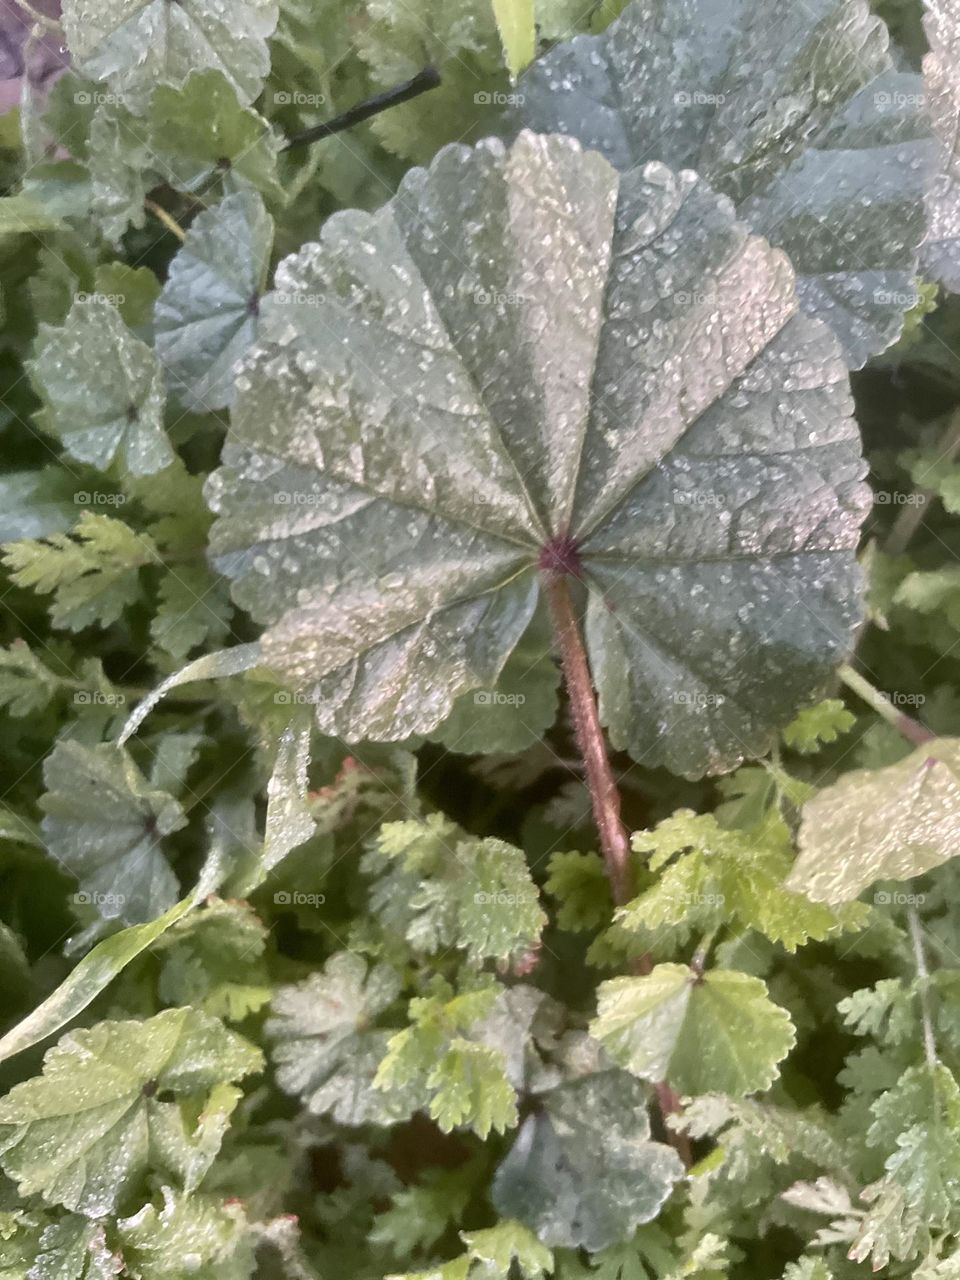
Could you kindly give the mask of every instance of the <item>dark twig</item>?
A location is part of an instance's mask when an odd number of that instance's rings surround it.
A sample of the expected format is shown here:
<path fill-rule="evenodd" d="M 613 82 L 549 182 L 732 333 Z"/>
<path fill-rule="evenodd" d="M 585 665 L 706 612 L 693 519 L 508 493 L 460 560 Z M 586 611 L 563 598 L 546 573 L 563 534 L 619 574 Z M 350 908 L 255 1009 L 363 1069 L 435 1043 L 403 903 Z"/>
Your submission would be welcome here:
<path fill-rule="evenodd" d="M 411 100 L 440 85 L 441 79 L 439 72 L 429 65 L 407 81 L 391 88 L 360 103 L 328 121 L 306 130 L 290 138 L 281 150 L 286 151 L 299 146 L 305 146 L 348 129 L 395 106 Z"/>

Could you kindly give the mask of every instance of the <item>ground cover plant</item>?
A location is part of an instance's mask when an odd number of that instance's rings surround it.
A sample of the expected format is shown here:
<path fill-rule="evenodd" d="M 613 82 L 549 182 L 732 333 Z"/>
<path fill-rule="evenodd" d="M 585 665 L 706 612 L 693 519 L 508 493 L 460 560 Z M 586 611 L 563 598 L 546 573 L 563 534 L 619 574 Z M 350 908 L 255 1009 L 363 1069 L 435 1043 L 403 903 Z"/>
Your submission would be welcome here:
<path fill-rule="evenodd" d="M 810 0 L 788 7 L 765 0 L 429 0 L 67 0 L 1 11 L 8 111 L 0 117 L 0 1280 L 408 1278 L 447 1280 L 828 1280 L 960 1277 L 960 532 L 960 7 L 955 0 Z"/>

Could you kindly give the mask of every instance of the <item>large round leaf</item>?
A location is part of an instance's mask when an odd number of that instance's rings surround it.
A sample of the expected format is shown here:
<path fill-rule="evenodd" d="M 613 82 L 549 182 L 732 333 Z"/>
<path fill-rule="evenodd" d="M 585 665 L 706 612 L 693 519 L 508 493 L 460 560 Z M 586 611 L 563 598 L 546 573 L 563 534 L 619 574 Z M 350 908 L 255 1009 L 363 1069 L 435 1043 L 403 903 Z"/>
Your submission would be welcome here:
<path fill-rule="evenodd" d="M 571 134 L 624 170 L 652 160 L 695 169 L 733 200 L 750 226 L 787 251 L 797 271 L 801 306 L 833 326 L 852 368 L 895 340 L 916 295 L 913 278 L 924 227 L 924 188 L 937 155 L 923 111 L 924 95 L 920 76 L 894 71 L 885 27 L 863 0 L 811 0 L 800 5 L 754 0 L 635 0 L 601 37 L 580 36 L 555 48 L 522 77 L 517 95 L 519 123 L 535 128 Z"/>
<path fill-rule="evenodd" d="M 314 702 L 321 729 L 348 738 L 388 739 L 433 730 L 464 690 L 491 689 L 537 606 L 540 563 L 573 569 L 588 592 L 588 645 L 604 718 L 615 741 L 644 761 L 696 774 L 766 749 L 772 734 L 820 684 L 845 650 L 861 609 L 854 551 L 868 500 L 843 361 L 829 329 L 799 312 L 788 260 L 736 222 L 731 206 L 694 175 L 654 165 L 622 174 L 569 139 L 524 134 L 508 149 L 496 141 L 442 150 L 429 171 L 411 170 L 395 199 L 375 214 L 343 213 L 328 220 L 321 239 L 285 262 L 262 308 L 259 339 L 240 376 L 231 437 L 207 492 L 217 513 L 211 548 L 239 603 L 265 624 L 264 659 Z"/>

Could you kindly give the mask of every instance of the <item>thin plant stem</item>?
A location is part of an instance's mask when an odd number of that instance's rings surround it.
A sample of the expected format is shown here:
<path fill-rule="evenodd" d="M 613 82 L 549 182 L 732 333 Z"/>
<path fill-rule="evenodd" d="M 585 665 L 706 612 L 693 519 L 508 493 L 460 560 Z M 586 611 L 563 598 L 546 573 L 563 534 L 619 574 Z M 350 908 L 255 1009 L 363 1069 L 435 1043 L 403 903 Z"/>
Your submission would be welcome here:
<path fill-rule="evenodd" d="M 615 905 L 622 906 L 631 898 L 630 851 L 628 835 L 622 820 L 620 795 L 609 760 L 586 654 L 572 603 L 566 576 L 556 573 L 545 573 L 545 588 L 551 612 L 578 745 L 583 760 L 603 857 Z"/>
<path fill-rule="evenodd" d="M 545 589 L 553 621 L 578 746 L 583 760 L 604 862 L 616 906 L 623 906 L 632 896 L 629 837 L 621 818 L 620 794 L 610 763 L 588 662 L 580 630 L 571 599 L 567 575 L 548 571 L 544 573 Z M 668 1139 L 687 1168 L 692 1164 L 692 1153 L 688 1134 L 669 1127 L 668 1116 L 682 1114 L 680 1097 L 667 1081 L 655 1082 L 654 1090 Z M 637 962 L 636 969 L 642 975 L 652 970 L 651 958 L 644 956 Z"/>
<path fill-rule="evenodd" d="M 916 964 L 925 1056 L 928 1064 L 931 1068 L 937 1066 L 938 1058 L 933 1029 L 933 1021 L 929 995 L 929 975 L 922 935 L 921 924 L 916 906 L 912 904 L 907 908 L 907 920 Z"/>
<path fill-rule="evenodd" d="M 440 85 L 441 79 L 439 72 L 429 65 L 407 81 L 354 106 L 331 120 L 308 129 L 290 138 L 282 149 L 286 151 L 292 148 L 307 145 L 346 130 L 393 107 L 411 100 Z"/>
<path fill-rule="evenodd" d="M 933 740 L 937 735 L 920 723 L 896 708 L 888 698 L 848 664 L 844 664 L 837 670 L 840 680 L 872 707 L 875 712 L 915 746 L 921 746 Z"/>
<path fill-rule="evenodd" d="M 186 234 L 182 227 L 175 220 L 161 205 L 150 199 L 146 199 L 143 204 L 167 229 L 182 242 L 186 239 Z"/>

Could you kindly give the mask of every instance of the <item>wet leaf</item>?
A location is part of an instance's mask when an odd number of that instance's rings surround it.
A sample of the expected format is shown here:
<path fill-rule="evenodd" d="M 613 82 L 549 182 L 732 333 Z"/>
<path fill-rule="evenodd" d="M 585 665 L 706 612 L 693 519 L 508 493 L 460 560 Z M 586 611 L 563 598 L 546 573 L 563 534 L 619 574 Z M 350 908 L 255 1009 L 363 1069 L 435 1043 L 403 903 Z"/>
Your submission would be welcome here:
<path fill-rule="evenodd" d="M 923 257 L 924 271 L 953 292 L 960 291 L 960 15 L 954 5 L 946 3 L 926 3 L 924 7 L 924 27 L 930 48 L 923 61 L 923 76 L 933 128 L 940 144 L 938 160 L 927 197 L 929 226 Z"/>
<path fill-rule="evenodd" d="M 499 1213 L 517 1218 L 535 1231 L 541 1242 L 549 1247 L 583 1247 L 594 1252 L 629 1237 L 637 1226 L 654 1218 L 684 1171 L 680 1159 L 671 1147 L 651 1141 L 644 1087 L 627 1073 L 615 1070 L 582 1077 L 543 1094 L 538 1109 L 524 1121 L 513 1146 L 497 1171 L 493 1186 L 493 1202 Z"/>
<path fill-rule="evenodd" d="M 162 850 L 162 838 L 184 826 L 186 819 L 178 802 L 166 792 L 151 789 L 126 751 L 109 743 L 90 748 L 76 741 L 61 740 L 45 762 L 42 833 L 49 853 L 78 880 L 77 902 L 93 908 L 105 919 L 119 919 L 129 924 L 148 921 L 168 910 L 176 900 L 178 882 Z"/>
<path fill-rule="evenodd" d="M 66 0 L 63 6 L 63 21 L 74 68 L 91 80 L 107 80 L 124 105 L 139 114 L 146 109 L 156 85 L 181 87 L 192 69 L 215 68 L 226 77 L 244 103 L 255 99 L 270 66 L 266 41 L 276 26 L 278 7 L 270 0 L 181 0 L 172 7 L 167 0 Z"/>
<path fill-rule="evenodd" d="M 217 206 L 200 214 L 192 223 L 182 247 L 173 260 L 155 310 L 157 351 L 171 392 L 187 407 L 202 412 L 229 405 L 233 392 L 233 366 L 252 344 L 255 337 L 260 294 L 264 289 L 274 226 L 258 195 L 247 192 L 230 195 Z"/>
<path fill-rule="evenodd" d="M 756 977 L 732 970 L 710 970 L 698 980 L 686 965 L 669 963 L 656 965 L 648 976 L 615 978 L 601 984 L 598 993 L 598 1013 L 589 1029 L 617 1062 L 645 1080 L 655 1081 L 667 1079 L 680 1094 L 693 1095 L 716 1092 L 740 1095 L 768 1089 L 778 1075 L 777 1065 L 793 1046 L 796 1035 L 787 1012 L 771 1002 L 764 983 Z"/>
<path fill-rule="evenodd" d="M 186 1008 L 165 1011 L 145 1021 L 102 1022 L 90 1029 L 68 1033 L 45 1057 L 43 1074 L 15 1086 L 0 1102 L 0 1164 L 25 1195 L 39 1193 L 48 1201 L 95 1218 L 113 1212 L 123 1192 L 150 1166 L 183 1178 L 206 1139 L 202 1114 L 194 1132 L 177 1102 L 159 1100 L 168 1090 L 178 1098 L 205 1098 L 227 1083 L 262 1068 L 261 1054 L 253 1046 L 205 1014 Z M 215 1157 L 218 1140 L 206 1163 Z"/>
<path fill-rule="evenodd" d="M 587 591 L 587 640 L 603 716 L 615 744 L 645 761 L 695 775 L 761 752 L 839 660 L 859 615 L 859 574 L 852 556 L 867 498 L 843 363 L 827 329 L 799 312 L 787 261 L 735 222 L 728 206 L 692 174 L 676 176 L 657 164 L 622 175 L 567 140 L 523 135 L 508 151 L 496 142 L 442 151 L 430 170 L 408 173 L 400 196 L 374 215 L 342 214 L 327 221 L 321 241 L 284 262 L 263 305 L 259 340 L 243 370 L 223 467 L 209 482 L 214 564 L 233 581 L 234 599 L 267 626 L 263 662 L 311 700 L 321 730 L 347 739 L 393 739 L 435 730 L 460 694 L 494 687 L 537 608 L 540 558 L 580 572 Z"/>
<path fill-rule="evenodd" d="M 868 886 L 879 879 L 905 880 L 922 874 L 956 856 L 960 837 L 960 739 L 947 738 L 931 741 L 895 764 L 877 770 L 852 770 L 819 792 L 804 805 L 799 836 L 800 852 L 787 886 L 818 902 L 839 903 L 853 900 Z"/>
<path fill-rule="evenodd" d="M 897 339 L 905 315 L 915 304 L 914 278 L 924 226 L 924 193 L 935 151 L 923 110 L 923 86 L 919 76 L 895 71 L 884 24 L 860 0 L 817 0 L 803 6 L 771 5 L 765 0 L 722 0 L 715 6 L 695 0 L 635 0 L 601 37 L 581 36 L 559 46 L 533 65 L 521 79 L 518 118 L 525 127 L 573 135 L 624 170 L 651 160 L 697 171 L 718 190 L 730 196 L 748 225 L 787 252 L 797 272 L 801 306 L 833 327 L 853 368 Z"/>
<path fill-rule="evenodd" d="M 31 366 L 31 374 L 47 406 L 41 421 L 44 428 L 62 440 L 69 456 L 104 471 L 115 461 L 135 476 L 154 473 L 171 464 L 174 454 L 163 428 L 164 393 L 156 354 L 129 331 L 116 308 L 107 299 L 75 300 L 62 328 L 41 326 L 37 356 Z"/>

